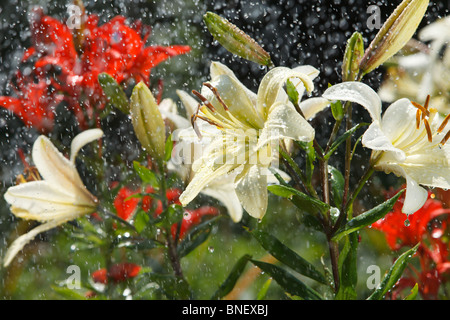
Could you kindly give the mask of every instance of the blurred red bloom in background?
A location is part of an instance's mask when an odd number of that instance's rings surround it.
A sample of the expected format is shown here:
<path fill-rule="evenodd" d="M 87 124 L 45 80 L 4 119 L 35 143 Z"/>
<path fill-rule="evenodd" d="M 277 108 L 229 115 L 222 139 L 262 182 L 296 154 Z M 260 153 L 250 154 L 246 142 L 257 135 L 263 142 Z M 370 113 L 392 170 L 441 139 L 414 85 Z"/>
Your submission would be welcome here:
<path fill-rule="evenodd" d="M 22 64 L 31 64 L 33 68 L 28 68 L 26 76 L 19 70 L 15 77 L 20 80 L 15 89 L 18 98 L 0 96 L 0 105 L 16 114 L 27 126 L 31 126 L 44 133 L 52 130 L 54 113 L 57 104 L 63 100 L 67 102 L 70 110 L 74 113 L 82 129 L 88 127 L 89 120 L 95 119 L 95 115 L 105 107 L 106 98 L 98 81 L 99 74 L 106 72 L 122 85 L 137 83 L 142 81 L 149 87 L 151 68 L 171 57 L 189 52 L 191 47 L 185 45 L 163 46 L 145 46 L 150 33 L 150 28 L 143 26 L 141 21 L 128 25 L 124 16 L 118 16 L 100 26 L 98 25 L 99 19 L 97 15 L 87 15 L 81 30 L 75 31 L 82 34 L 81 40 L 75 36 L 65 23 L 43 14 L 42 9 L 33 9 L 31 16 L 32 45 L 24 53 Z"/>
<path fill-rule="evenodd" d="M 117 263 L 119 264 L 114 264 L 110 266 L 109 271 L 105 268 L 100 269 L 92 273 L 92 278 L 94 282 L 98 283 L 107 284 L 108 278 L 113 280 L 116 283 L 125 281 L 128 279 L 136 277 L 139 273 L 141 269 L 139 265 L 132 263 Z"/>
<path fill-rule="evenodd" d="M 387 242 L 391 249 L 397 250 L 404 246 L 412 247 L 419 243 L 428 232 L 433 238 L 437 238 L 441 236 L 447 225 L 447 219 L 436 219 L 441 216 L 445 217 L 450 213 L 450 209 L 444 208 L 442 202 L 436 200 L 430 191 L 429 196 L 423 207 L 413 214 L 407 216 L 401 211 L 404 200 L 404 194 L 402 194 L 394 206 L 391 212 L 387 214 L 384 218 L 372 224 L 373 228 L 381 231 L 385 234 Z"/>
<path fill-rule="evenodd" d="M 389 247 L 393 250 L 398 250 L 404 247 L 412 247 L 419 243 L 419 246 L 415 256 L 419 259 L 419 271 L 411 263 L 402 278 L 397 283 L 394 289 L 391 293 L 391 298 L 396 299 L 400 296 L 402 291 L 407 288 L 412 288 L 417 282 L 419 293 L 423 299 L 437 299 L 439 290 L 442 283 L 446 282 L 450 269 L 449 244 L 443 241 L 442 237 L 445 233 L 448 223 L 450 209 L 444 207 L 444 204 L 439 200 L 435 199 L 435 194 L 429 191 L 429 196 L 423 207 L 414 213 L 408 216 L 401 212 L 404 199 L 404 194 L 402 194 L 390 213 L 383 218 L 373 224 L 372 227 L 384 233 Z"/>
<path fill-rule="evenodd" d="M 141 208 L 148 213 L 155 204 L 154 211 L 155 217 L 161 214 L 163 210 L 162 202 L 158 199 L 156 203 L 153 202 L 154 199 L 150 196 L 146 195 L 140 198 L 130 196 L 140 193 L 140 190 L 133 190 L 127 187 L 122 187 L 118 192 L 114 200 L 114 206 L 119 217 L 125 220 L 130 220 L 136 212 L 140 202 L 141 204 Z M 183 239 L 186 234 L 193 226 L 197 225 L 207 216 L 213 216 L 219 214 L 219 210 L 217 208 L 209 206 L 204 206 L 194 210 L 186 209 L 180 226 L 179 228 L 177 223 L 173 224 L 171 232 L 174 239 L 177 237 L 177 231 L 179 239 Z M 182 205 L 179 201 L 179 196 L 181 195 L 182 191 L 178 189 L 168 189 L 166 192 L 166 197 L 169 204 L 175 204 Z M 153 187 L 148 186 L 145 190 L 146 193 L 153 193 L 154 191 Z"/>

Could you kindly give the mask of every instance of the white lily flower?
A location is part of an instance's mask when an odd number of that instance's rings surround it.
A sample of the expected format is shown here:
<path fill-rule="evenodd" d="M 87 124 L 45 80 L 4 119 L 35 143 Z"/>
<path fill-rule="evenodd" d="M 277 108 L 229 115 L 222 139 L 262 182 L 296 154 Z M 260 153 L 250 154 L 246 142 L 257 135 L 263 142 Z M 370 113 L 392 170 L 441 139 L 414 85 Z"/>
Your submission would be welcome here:
<path fill-rule="evenodd" d="M 81 133 L 74 138 L 71 144 L 71 151 L 70 160 L 63 156 L 50 141 L 46 136 L 42 135 L 38 137 L 33 146 L 32 153 L 32 159 L 43 180 L 27 182 L 9 188 L 3 197 L 11 206 L 11 212 L 19 218 L 43 222 L 40 225 L 15 240 L 8 249 L 3 262 L 4 266 L 8 266 L 17 253 L 30 241 L 37 235 L 41 233 L 87 214 L 95 212 L 97 205 L 97 198 L 90 193 L 84 185 L 77 171 L 75 164 L 75 159 L 78 152 L 86 144 L 102 137 L 103 133 L 100 129 L 91 129 Z"/>
<path fill-rule="evenodd" d="M 278 142 L 287 139 L 302 141 L 311 141 L 314 137 L 315 131 L 309 124 L 295 109 L 282 88 L 290 78 L 302 94 L 303 88 L 310 93 L 313 89 L 313 79 L 319 72 L 311 66 L 304 66 L 293 69 L 282 67 L 275 67 L 265 75 L 256 94 L 245 87 L 229 68 L 218 62 L 213 62 L 210 69 L 211 81 L 204 84 L 200 93 L 194 92 L 202 103 L 192 117 L 196 132 L 206 141 L 202 154 L 191 163 L 194 175 L 186 189 L 180 197 L 181 203 L 185 206 L 214 181 L 220 181 L 224 176 L 234 180 L 234 189 L 241 205 L 253 217 L 261 219 L 266 212 L 268 199 L 267 187 L 270 167 L 273 160 L 277 158 Z M 309 104 L 308 109 L 308 117 L 326 107 Z M 193 137 L 191 128 L 180 134 L 181 139 L 189 139 Z M 321 98 L 316 101 L 326 101 Z"/>
<path fill-rule="evenodd" d="M 371 163 L 376 170 L 380 170 L 404 177 L 407 183 L 405 200 L 402 211 L 407 214 L 412 214 L 422 207 L 428 196 L 427 191 L 420 185 L 445 189 L 450 188 L 450 145 L 445 143 L 449 137 L 447 123 L 450 117 L 442 119 L 435 108 L 428 108 L 429 100 L 423 106 L 404 98 L 398 100 L 390 105 L 381 118 L 381 100 L 373 89 L 363 83 L 353 82 L 346 82 L 335 85 L 326 90 L 323 96 L 331 100 L 343 100 L 355 102 L 366 108 L 371 115 L 373 121 L 362 137 L 363 146 L 372 150 Z"/>

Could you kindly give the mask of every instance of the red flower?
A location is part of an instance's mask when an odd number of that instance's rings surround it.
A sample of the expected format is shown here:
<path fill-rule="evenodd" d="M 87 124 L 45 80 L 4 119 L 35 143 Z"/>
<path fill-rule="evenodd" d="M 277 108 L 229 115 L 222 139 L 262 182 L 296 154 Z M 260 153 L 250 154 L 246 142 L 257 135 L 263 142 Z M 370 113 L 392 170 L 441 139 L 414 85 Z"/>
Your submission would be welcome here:
<path fill-rule="evenodd" d="M 133 190 L 127 187 L 122 187 L 118 192 L 117 196 L 114 200 L 114 205 L 118 216 L 124 220 L 128 220 L 132 218 L 135 213 L 138 206 L 141 201 L 141 205 L 142 209 L 147 212 L 152 208 L 153 202 L 153 198 L 150 196 L 144 196 L 141 198 L 128 198 L 131 196 L 140 193 L 140 190 L 134 189 Z M 180 204 L 179 199 L 180 194 L 181 196 L 181 191 L 177 189 L 170 189 L 166 191 L 166 197 L 169 204 Z M 162 213 L 162 204 L 159 199 L 156 204 L 155 213 L 155 217 Z M 147 194 L 154 193 L 154 189 L 150 186 L 148 186 L 145 191 Z"/>
<path fill-rule="evenodd" d="M 414 213 L 408 216 L 401 212 L 404 199 L 404 194 L 402 194 L 397 202 L 394 206 L 392 211 L 383 218 L 373 224 L 372 227 L 385 233 L 386 239 L 391 249 L 397 250 L 404 246 L 413 246 L 420 242 L 428 231 L 428 228 L 431 228 L 431 236 L 435 238 L 440 236 L 445 228 L 446 228 L 447 220 L 440 221 L 440 224 L 435 225 L 430 222 L 435 222 L 434 219 L 442 215 L 450 213 L 450 209 L 445 209 L 440 201 L 433 199 L 432 193 L 429 191 L 429 197 L 421 209 Z M 409 225 L 405 224 L 406 219 L 409 221 Z"/>
<path fill-rule="evenodd" d="M 125 281 L 127 279 L 136 277 L 139 273 L 141 269 L 139 265 L 132 263 L 118 263 L 120 264 L 115 264 L 111 266 L 108 272 L 105 268 L 100 269 L 92 273 L 92 279 L 97 283 L 101 283 L 105 284 L 108 282 L 108 278 L 112 279 L 116 283 Z"/>
<path fill-rule="evenodd" d="M 144 211 L 149 212 L 152 207 L 154 199 L 150 196 L 145 196 L 141 198 L 128 198 L 140 192 L 139 190 L 132 190 L 126 187 L 122 187 L 114 200 L 114 204 L 118 216 L 125 220 L 131 219 L 135 213 L 140 201 L 142 201 L 141 206 Z M 219 210 L 216 207 L 205 206 L 195 210 L 186 210 L 182 220 L 179 232 L 179 238 L 182 239 L 192 227 L 200 223 L 205 216 L 215 215 L 219 214 Z M 177 189 L 170 189 L 166 191 L 166 197 L 169 204 L 175 204 L 182 205 L 179 201 L 179 197 L 181 194 L 181 190 Z M 154 213 L 156 217 L 161 214 L 163 209 L 161 201 L 158 199 Z M 176 222 L 171 229 L 172 237 L 176 238 L 178 229 L 178 225 Z M 151 187 L 146 187 L 146 193 L 153 193 L 155 190 Z"/>
<path fill-rule="evenodd" d="M 98 80 L 98 75 L 103 72 L 109 73 L 118 83 L 126 85 L 131 79 L 134 83 L 142 81 L 149 87 L 151 68 L 170 57 L 189 52 L 191 47 L 182 45 L 166 47 L 162 46 L 144 46 L 149 34 L 149 30 L 139 22 L 133 26 L 127 25 L 125 16 L 117 16 L 105 24 L 98 26 L 98 18 L 95 14 L 87 16 L 83 31 L 83 39 L 80 52 L 77 52 L 72 33 L 66 24 L 43 14 L 42 9 L 33 10 L 31 18 L 32 46 L 25 51 L 23 58 L 23 64 L 32 62 L 33 68 L 25 80 L 21 80 L 28 85 L 19 86 L 18 98 L 0 97 L 0 105 L 10 110 L 23 119 L 26 124 L 34 127 L 43 132 L 51 130 L 53 125 L 53 110 L 63 97 L 76 116 L 82 129 L 88 126 L 87 121 L 93 119 L 98 111 L 104 108 L 106 100 Z M 50 89 L 49 82 L 58 94 L 57 100 Z M 39 85 L 39 90 L 32 85 L 36 78 Z M 18 72 L 16 77 L 20 78 L 24 76 Z"/>
<path fill-rule="evenodd" d="M 179 239 L 183 239 L 188 232 L 189 232 L 191 228 L 197 225 L 202 222 L 203 218 L 206 216 L 211 216 L 218 215 L 219 211 L 216 207 L 205 206 L 195 210 L 186 210 L 182 221 L 179 233 Z M 172 235 L 175 240 L 178 227 L 178 224 L 174 224 L 172 227 Z"/>

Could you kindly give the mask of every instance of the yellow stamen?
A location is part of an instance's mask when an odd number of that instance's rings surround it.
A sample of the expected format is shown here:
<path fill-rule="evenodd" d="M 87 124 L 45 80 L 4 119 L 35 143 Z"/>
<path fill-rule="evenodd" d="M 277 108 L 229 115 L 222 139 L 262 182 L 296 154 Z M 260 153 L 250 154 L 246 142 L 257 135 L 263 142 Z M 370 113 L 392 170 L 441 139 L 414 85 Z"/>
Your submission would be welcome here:
<path fill-rule="evenodd" d="M 439 133 L 443 131 L 447 124 L 450 119 L 450 114 L 448 114 L 443 121 L 437 131 L 438 133 L 439 131 Z"/>
<path fill-rule="evenodd" d="M 432 134 L 429 123 L 427 119 L 424 119 L 424 122 L 427 133 L 429 143 L 430 142 L 432 142 Z"/>
<path fill-rule="evenodd" d="M 450 137 L 450 131 L 448 131 L 442 140 L 441 139 L 440 146 L 443 146 L 447 141 Z"/>
<path fill-rule="evenodd" d="M 430 99 L 430 95 L 427 95 L 426 102 L 425 100 L 424 108 L 428 110 L 428 107 Z"/>
<path fill-rule="evenodd" d="M 213 93 L 225 110 L 228 111 L 229 109 L 228 107 L 222 99 L 219 94 L 216 88 L 214 87 L 209 83 L 203 83 L 203 85 L 209 88 Z"/>
<path fill-rule="evenodd" d="M 429 110 L 425 108 L 421 105 L 413 101 L 411 101 L 412 104 L 422 112 L 422 118 L 423 118 L 426 116 L 424 115 L 429 116 L 430 114 Z"/>
<path fill-rule="evenodd" d="M 416 128 L 419 129 L 420 125 L 421 116 L 421 112 L 420 109 L 417 109 L 416 116 Z"/>
<path fill-rule="evenodd" d="M 215 112 L 215 109 L 213 105 L 202 95 L 197 91 L 196 90 L 192 90 L 192 93 L 202 101 L 204 105 L 208 107 L 212 112 Z"/>

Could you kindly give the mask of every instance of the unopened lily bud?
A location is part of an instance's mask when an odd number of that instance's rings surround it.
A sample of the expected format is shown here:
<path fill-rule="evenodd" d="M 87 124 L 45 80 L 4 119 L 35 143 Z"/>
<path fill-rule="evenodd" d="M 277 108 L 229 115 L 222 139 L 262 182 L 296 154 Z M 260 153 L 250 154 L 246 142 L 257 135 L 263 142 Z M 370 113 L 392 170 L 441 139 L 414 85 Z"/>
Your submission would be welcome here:
<path fill-rule="evenodd" d="M 130 113 L 135 133 L 142 146 L 151 157 L 158 161 L 164 160 L 165 150 L 165 125 L 156 101 L 148 87 L 143 82 L 139 82 L 134 88 L 130 100 Z"/>
<path fill-rule="evenodd" d="M 429 0 L 403 0 L 400 4 L 394 11 L 383 25 L 367 49 L 361 61 L 360 66 L 361 71 L 366 74 L 378 67 L 400 50 L 412 37 L 423 17 L 429 4 Z"/>
<path fill-rule="evenodd" d="M 345 53 L 342 68 L 342 81 L 356 81 L 359 73 L 359 64 L 364 53 L 364 45 L 362 35 L 358 32 L 354 32 L 352 36 L 348 40 Z"/>
<path fill-rule="evenodd" d="M 224 18 L 212 12 L 207 12 L 204 16 L 204 21 L 209 31 L 216 40 L 226 49 L 230 52 L 243 58 L 265 66 L 273 66 L 270 56 L 255 40 Z"/>

